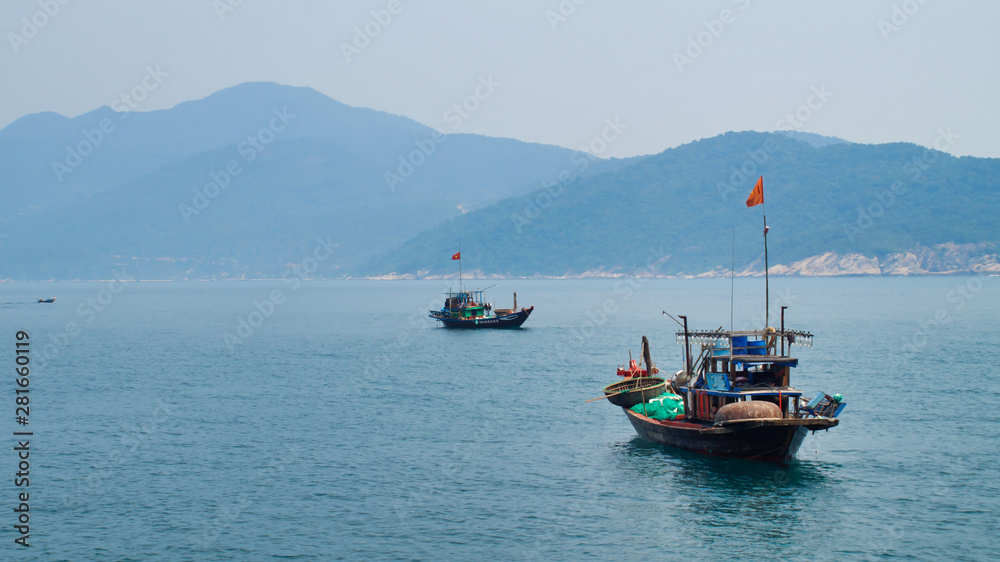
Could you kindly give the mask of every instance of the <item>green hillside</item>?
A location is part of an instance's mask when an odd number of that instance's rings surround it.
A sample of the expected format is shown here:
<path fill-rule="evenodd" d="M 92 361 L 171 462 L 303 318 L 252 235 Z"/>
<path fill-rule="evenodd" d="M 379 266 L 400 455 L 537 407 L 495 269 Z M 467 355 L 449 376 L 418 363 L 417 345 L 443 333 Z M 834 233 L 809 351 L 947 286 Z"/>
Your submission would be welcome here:
<path fill-rule="evenodd" d="M 678 147 L 612 172 L 573 181 L 559 188 L 509 199 L 452 220 L 413 239 L 369 263 L 359 274 L 448 274 L 454 269 L 447 259 L 461 243 L 466 268 L 501 275 L 573 275 L 595 270 L 623 272 L 646 266 L 649 256 L 670 255 L 656 267 L 656 274 L 694 274 L 731 266 L 734 229 L 737 270 L 762 259 L 762 206 L 747 209 L 744 203 L 759 175 L 764 177 L 770 265 L 785 264 L 827 252 L 873 256 L 941 243 L 997 242 L 1000 238 L 1000 160 L 951 156 L 910 144 L 865 145 L 840 143 L 817 147 L 784 135 L 747 132 L 727 134 Z"/>

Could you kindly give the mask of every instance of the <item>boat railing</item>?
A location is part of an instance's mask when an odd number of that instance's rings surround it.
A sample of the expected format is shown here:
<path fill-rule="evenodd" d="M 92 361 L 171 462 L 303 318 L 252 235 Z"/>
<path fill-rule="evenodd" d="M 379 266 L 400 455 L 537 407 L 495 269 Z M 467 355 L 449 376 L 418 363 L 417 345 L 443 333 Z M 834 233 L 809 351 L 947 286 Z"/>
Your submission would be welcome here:
<path fill-rule="evenodd" d="M 700 344 L 703 352 L 714 356 L 725 355 L 733 356 L 754 355 L 778 355 L 780 343 L 780 355 L 784 355 L 787 343 L 788 349 L 793 345 L 805 347 L 811 347 L 813 342 L 813 333 L 800 330 L 781 330 L 772 328 L 762 330 L 728 331 L 720 329 L 714 330 L 692 330 L 676 332 L 676 342 L 680 345 L 684 345 L 686 341 L 695 344 Z"/>
<path fill-rule="evenodd" d="M 688 338 L 691 343 L 697 343 L 706 344 L 741 336 L 761 338 L 776 336 L 783 336 L 796 345 L 811 346 L 814 335 L 808 331 L 798 330 L 781 330 L 773 328 L 766 329 L 739 331 L 715 330 L 690 330 L 686 332 Z M 684 344 L 685 333 L 682 329 L 675 333 L 678 344 Z"/>

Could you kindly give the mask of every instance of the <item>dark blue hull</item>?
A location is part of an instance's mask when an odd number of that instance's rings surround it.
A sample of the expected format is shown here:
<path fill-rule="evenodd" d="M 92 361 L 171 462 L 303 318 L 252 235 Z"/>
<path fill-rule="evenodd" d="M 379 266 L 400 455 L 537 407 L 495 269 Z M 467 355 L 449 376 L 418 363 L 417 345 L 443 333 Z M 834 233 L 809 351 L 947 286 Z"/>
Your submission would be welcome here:
<path fill-rule="evenodd" d="M 511 314 L 499 317 L 495 316 L 465 319 L 443 318 L 439 316 L 431 315 L 431 317 L 442 322 L 445 328 L 476 329 L 484 328 L 505 329 L 519 328 L 527 319 L 533 310 L 533 307 Z"/>
<path fill-rule="evenodd" d="M 622 408 L 640 437 L 648 441 L 699 453 L 768 461 L 786 462 L 793 458 L 809 431 L 834 428 L 839 422 L 832 418 L 743 420 L 716 425 L 712 423 L 682 419 L 674 421 L 657 421 Z"/>

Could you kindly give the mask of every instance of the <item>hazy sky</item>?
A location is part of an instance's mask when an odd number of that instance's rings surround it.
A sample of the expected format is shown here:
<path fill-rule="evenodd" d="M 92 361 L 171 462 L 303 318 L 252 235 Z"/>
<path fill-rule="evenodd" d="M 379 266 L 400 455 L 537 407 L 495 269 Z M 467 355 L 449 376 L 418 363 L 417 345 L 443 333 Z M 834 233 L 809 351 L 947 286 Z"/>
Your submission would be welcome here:
<path fill-rule="evenodd" d="M 601 155 L 626 156 L 652 153 L 731 130 L 795 129 L 869 143 L 907 141 L 930 147 L 943 129 L 952 137 L 947 149 L 952 154 L 1000 157 L 1000 32 L 1000 1 L 862 0 L 819 2 L 744 0 L 690 1 L 514 0 L 479 2 L 384 0 L 345 2 L 310 0 L 184 0 L 160 1 L 4 0 L 0 5 L 0 27 L 5 37 L 0 53 L 0 128 L 28 113 L 51 110 L 71 117 L 111 103 L 138 88 L 137 110 L 163 109 L 250 80 L 312 87 L 341 102 L 403 115 L 445 132 L 476 133 L 579 148 L 599 137 L 613 123 L 620 133 Z"/>

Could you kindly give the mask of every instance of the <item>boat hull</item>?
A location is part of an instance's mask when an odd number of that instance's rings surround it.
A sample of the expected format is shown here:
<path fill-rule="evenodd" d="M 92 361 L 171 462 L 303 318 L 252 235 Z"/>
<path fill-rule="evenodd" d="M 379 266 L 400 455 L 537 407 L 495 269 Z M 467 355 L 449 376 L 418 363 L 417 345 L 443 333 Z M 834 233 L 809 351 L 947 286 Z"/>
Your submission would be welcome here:
<path fill-rule="evenodd" d="M 510 329 L 519 328 L 528 318 L 533 310 L 533 307 L 508 315 L 462 319 L 445 318 L 433 316 L 437 320 L 441 321 L 444 327 L 456 329 Z"/>
<path fill-rule="evenodd" d="M 705 422 L 680 420 L 672 421 L 660 421 L 651 419 L 622 408 L 639 436 L 647 441 L 700 453 L 776 462 L 786 462 L 793 458 L 810 430 L 828 429 L 837 425 L 839 420 L 826 418 L 757 420 L 744 420 L 716 425 Z"/>

